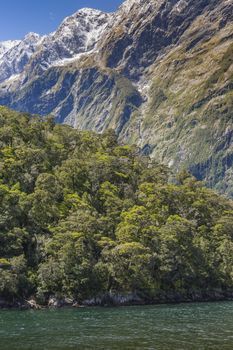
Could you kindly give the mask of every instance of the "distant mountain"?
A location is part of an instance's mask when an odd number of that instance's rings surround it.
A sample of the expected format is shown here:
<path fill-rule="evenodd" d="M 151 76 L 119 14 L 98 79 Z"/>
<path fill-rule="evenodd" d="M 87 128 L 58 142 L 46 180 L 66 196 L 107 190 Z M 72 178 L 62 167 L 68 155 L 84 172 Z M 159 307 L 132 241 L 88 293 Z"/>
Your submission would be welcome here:
<path fill-rule="evenodd" d="M 11 80 L 16 75 L 22 73 L 25 67 L 28 63 L 31 56 L 36 51 L 41 40 L 40 35 L 33 33 L 28 33 L 23 40 L 19 41 L 9 41 L 1 43 L 5 49 L 0 56 L 0 83 L 10 79 Z"/>
<path fill-rule="evenodd" d="M 165 163 L 175 170 L 184 167 L 189 168 L 196 177 L 206 181 L 208 185 L 233 196 L 233 5 L 233 1 L 225 0 L 127 0 L 116 13 L 108 14 L 93 9 L 84 9 L 65 19 L 56 32 L 42 38 L 36 36 L 29 44 L 26 38 L 4 52 L 2 42 L 0 46 L 0 73 L 0 103 L 21 111 L 45 115 L 52 113 L 58 122 L 70 124 L 77 128 L 94 130 L 100 132 L 108 128 L 115 128 L 121 141 L 139 144 L 144 152 Z"/>
<path fill-rule="evenodd" d="M 21 41 L 14 40 L 16 41 L 12 40 L 7 40 L 9 41 L 0 42 L 0 58 L 8 51 L 18 44 Z"/>

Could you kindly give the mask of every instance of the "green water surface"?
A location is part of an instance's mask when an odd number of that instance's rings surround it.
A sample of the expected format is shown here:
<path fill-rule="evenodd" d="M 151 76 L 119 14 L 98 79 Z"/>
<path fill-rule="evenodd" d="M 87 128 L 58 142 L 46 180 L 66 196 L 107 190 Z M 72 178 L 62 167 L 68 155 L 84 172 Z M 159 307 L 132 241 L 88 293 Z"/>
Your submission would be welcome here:
<path fill-rule="evenodd" d="M 191 349 L 204 350 L 214 349 L 219 350 L 233 350 L 233 302 L 221 302 L 219 303 L 204 303 L 129 307 L 113 308 L 91 308 L 69 309 L 32 311 L 0 311 L 0 350 L 64 350 L 72 349 L 135 350 L 151 349 L 156 350 L 187 350 Z"/>

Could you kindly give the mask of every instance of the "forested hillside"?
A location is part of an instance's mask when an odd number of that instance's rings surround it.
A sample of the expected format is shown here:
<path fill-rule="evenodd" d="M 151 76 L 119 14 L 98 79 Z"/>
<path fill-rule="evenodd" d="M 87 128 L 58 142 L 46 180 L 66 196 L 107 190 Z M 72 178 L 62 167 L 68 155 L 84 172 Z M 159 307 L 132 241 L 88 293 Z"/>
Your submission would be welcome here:
<path fill-rule="evenodd" d="M 231 202 L 217 195 L 185 172 L 181 173 L 174 180 L 166 167 L 160 165 L 146 157 L 140 155 L 136 147 L 117 144 L 113 131 L 106 131 L 102 136 L 85 130 L 81 132 L 64 125 L 55 125 L 53 119 L 48 117 L 44 122 L 39 117 L 16 113 L 1 106 L 0 111 L 0 299 L 10 302 L 35 296 L 40 303 L 46 304 L 51 296 L 62 298 L 68 297 L 79 302 L 95 297 L 101 297 L 110 293 L 120 294 L 135 293 L 146 301 L 158 300 L 162 296 L 174 293 L 185 296 L 198 292 L 206 293 L 217 289 L 224 292 L 233 291 L 233 207 Z"/>

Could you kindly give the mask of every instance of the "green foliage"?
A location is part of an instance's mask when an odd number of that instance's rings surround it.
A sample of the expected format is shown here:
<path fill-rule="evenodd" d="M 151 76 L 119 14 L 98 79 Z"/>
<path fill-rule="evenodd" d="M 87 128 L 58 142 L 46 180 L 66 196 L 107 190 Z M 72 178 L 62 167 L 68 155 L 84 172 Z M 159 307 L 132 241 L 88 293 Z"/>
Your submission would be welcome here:
<path fill-rule="evenodd" d="M 139 292 L 152 299 L 162 291 L 178 291 L 186 294 L 195 289 L 208 290 L 212 288 L 233 288 L 233 207 L 231 202 L 207 189 L 187 173 L 183 172 L 177 176 L 176 185 L 168 182 L 169 173 L 167 168 L 152 161 L 148 158 L 140 155 L 135 147 L 118 145 L 114 133 L 109 130 L 101 136 L 90 132 L 80 132 L 67 126 L 55 125 L 50 117 L 43 123 L 39 118 L 13 112 L 0 107 L 0 292 L 0 296 L 12 300 L 36 295 L 40 301 L 46 302 L 51 295 L 59 297 L 69 297 L 79 301 L 112 292 Z"/>

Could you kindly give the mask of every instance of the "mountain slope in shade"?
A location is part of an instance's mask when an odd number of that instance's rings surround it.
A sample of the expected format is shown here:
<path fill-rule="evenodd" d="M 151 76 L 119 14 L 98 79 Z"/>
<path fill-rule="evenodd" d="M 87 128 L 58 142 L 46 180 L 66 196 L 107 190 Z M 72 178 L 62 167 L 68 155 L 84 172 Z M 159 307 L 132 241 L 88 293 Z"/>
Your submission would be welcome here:
<path fill-rule="evenodd" d="M 106 14 L 92 9 L 84 9 L 65 19 L 57 31 L 39 40 L 34 51 L 21 70 L 11 70 L 11 74 L 1 67 L 0 103 L 16 109 L 44 115 L 51 113 L 56 117 L 58 122 L 71 124 L 77 128 L 95 130 L 100 132 L 110 127 L 116 129 L 120 140 L 138 144 L 144 151 L 175 169 L 187 167 L 200 179 L 206 180 L 208 185 L 233 196 L 233 148 L 232 143 L 233 87 L 233 2 L 228 0 L 156 0 L 128 0 L 114 14 Z"/>

